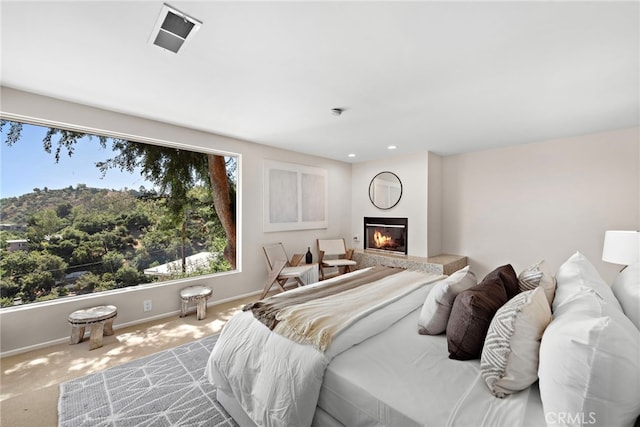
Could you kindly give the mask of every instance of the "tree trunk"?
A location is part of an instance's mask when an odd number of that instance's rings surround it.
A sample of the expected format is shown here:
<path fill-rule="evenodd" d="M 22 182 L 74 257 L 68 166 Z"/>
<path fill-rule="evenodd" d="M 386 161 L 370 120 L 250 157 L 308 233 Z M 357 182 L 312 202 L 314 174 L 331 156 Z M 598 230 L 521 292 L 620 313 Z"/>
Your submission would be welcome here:
<path fill-rule="evenodd" d="M 224 259 L 230 263 L 234 270 L 236 267 L 236 228 L 235 217 L 231 203 L 224 156 L 208 154 L 208 165 L 214 208 L 224 230 L 227 238 L 227 245 L 224 251 Z"/>

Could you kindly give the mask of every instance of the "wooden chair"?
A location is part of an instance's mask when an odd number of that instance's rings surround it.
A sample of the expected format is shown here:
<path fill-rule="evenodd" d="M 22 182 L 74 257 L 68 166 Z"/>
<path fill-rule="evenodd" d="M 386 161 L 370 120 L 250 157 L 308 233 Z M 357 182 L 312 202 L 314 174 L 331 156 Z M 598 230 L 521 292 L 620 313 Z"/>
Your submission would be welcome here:
<path fill-rule="evenodd" d="M 259 299 L 263 299 L 274 284 L 284 292 L 285 290 L 284 285 L 290 280 L 295 280 L 299 287 L 317 281 L 317 275 L 314 271 L 314 265 L 306 265 L 308 264 L 299 265 L 304 256 L 303 254 L 296 254 L 289 260 L 282 243 L 274 244 L 263 246 L 263 250 L 265 255 L 268 271 L 268 278 L 264 285 L 263 292 Z"/>
<path fill-rule="evenodd" d="M 324 270 L 326 268 L 337 268 L 337 275 L 352 271 L 352 267 L 356 266 L 357 263 L 352 259 L 353 255 L 353 249 L 346 249 L 345 239 L 341 239 L 317 239 L 317 246 L 319 258 L 319 267 L 321 279 L 322 281 L 326 278 Z"/>

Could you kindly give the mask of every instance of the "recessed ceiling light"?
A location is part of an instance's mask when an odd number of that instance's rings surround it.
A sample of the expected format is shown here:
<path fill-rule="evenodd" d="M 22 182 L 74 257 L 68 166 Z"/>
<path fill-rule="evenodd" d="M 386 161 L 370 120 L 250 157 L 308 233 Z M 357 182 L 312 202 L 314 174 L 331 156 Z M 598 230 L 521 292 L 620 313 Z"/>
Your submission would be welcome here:
<path fill-rule="evenodd" d="M 357 156 L 355 155 L 357 154 L 350 153 L 352 154 L 348 154 L 348 157 L 352 158 Z"/>
<path fill-rule="evenodd" d="M 386 147 L 388 148 L 386 149 L 393 150 L 397 148 L 398 147 L 394 145 L 390 145 Z"/>
<path fill-rule="evenodd" d="M 175 53 L 188 41 L 201 26 L 202 22 L 195 19 L 164 3 L 149 39 L 149 42 L 160 47 Z"/>
<path fill-rule="evenodd" d="M 331 111 L 333 115 L 338 116 L 340 116 L 344 111 L 344 109 L 342 108 L 333 108 Z"/>

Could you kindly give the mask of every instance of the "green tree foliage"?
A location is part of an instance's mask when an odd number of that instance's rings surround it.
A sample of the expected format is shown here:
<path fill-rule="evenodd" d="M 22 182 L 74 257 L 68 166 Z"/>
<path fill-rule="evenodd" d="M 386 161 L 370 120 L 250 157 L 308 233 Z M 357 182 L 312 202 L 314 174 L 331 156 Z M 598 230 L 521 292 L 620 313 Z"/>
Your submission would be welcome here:
<path fill-rule="evenodd" d="M 207 155 L 184 152 L 173 156 L 170 151 L 160 150 L 151 156 L 152 150 L 145 154 L 140 151 L 131 151 L 143 156 L 149 173 L 159 173 L 167 168 L 176 173 L 164 180 L 167 189 L 182 195 L 182 205 L 178 206 L 176 196 L 144 189 L 120 191 L 91 188 L 83 184 L 59 189 L 47 188 L 17 197 L 0 199 L 0 215 L 4 222 L 25 225 L 22 229 L 0 232 L 0 302 L 2 306 L 12 305 L 17 297 L 24 303 L 47 300 L 69 295 L 107 290 L 161 280 L 157 277 L 144 275 L 144 269 L 173 261 L 205 251 L 221 254 L 229 247 L 229 238 L 217 212 L 209 180 L 204 179 L 209 172 Z M 227 271 L 235 267 L 219 255 L 212 257 L 210 264 L 195 271 L 176 271 L 172 278 Z M 54 139 L 45 139 L 45 149 L 58 157 L 63 154 L 73 155 L 73 145 L 80 134 L 62 132 L 62 140 L 57 146 Z M 29 239 L 29 251 L 8 252 L 6 239 Z M 111 162 L 111 168 L 141 161 L 127 155 L 128 142 L 122 141 L 125 152 Z M 6 143 L 10 145 L 20 140 L 14 125 L 10 127 Z M 178 171 L 178 165 L 188 161 L 194 161 L 188 174 Z M 225 176 L 230 194 L 235 192 L 235 180 Z M 234 174 L 235 162 L 230 162 L 229 169 Z M 178 186 L 174 180 L 188 180 Z"/>
<path fill-rule="evenodd" d="M 83 200 L 83 206 L 74 206 L 65 219 L 59 217 L 54 209 L 39 210 L 29 217 L 27 231 L 0 231 L 0 304 L 12 306 L 14 298 L 20 298 L 23 303 L 47 300 L 67 295 L 107 290 L 149 282 L 159 278 L 143 275 L 144 269 L 180 259 L 184 250 L 186 256 L 206 251 L 222 254 L 227 242 L 206 187 L 196 186 L 188 192 L 186 200 L 191 210 L 184 220 L 187 240 L 183 243 L 181 229 L 176 228 L 163 199 L 130 198 L 126 208 L 106 209 L 104 199 L 112 190 L 97 191 L 91 188 L 70 192 L 67 188 L 58 190 L 50 189 L 46 197 L 39 200 L 45 206 L 58 206 L 78 197 Z M 231 270 L 230 264 L 221 257 L 214 257 L 209 266 L 185 273 L 178 267 L 172 279 Z M 29 244 L 30 251 L 6 251 L 6 240 L 25 237 L 34 238 Z M 15 203 L 22 207 L 15 213 L 20 217 L 26 216 L 21 209 L 32 209 L 34 205 L 22 202 L 31 198 L 31 193 L 15 199 Z M 67 280 L 66 275 L 75 272 L 82 275 Z M 124 200 L 131 195 L 113 198 L 111 193 L 111 200 Z M 90 224 L 101 224 L 105 229 L 99 230 Z M 91 197 L 85 197 L 84 192 L 90 193 Z M 1 199 L 0 204 L 4 205 L 5 199 Z M 50 203 L 48 197 L 56 201 Z"/>
<path fill-rule="evenodd" d="M 97 165 L 104 174 L 111 168 L 118 168 L 124 171 L 132 172 L 139 168 L 144 177 L 158 186 L 173 220 L 173 225 L 181 225 L 193 209 L 188 201 L 189 193 L 194 186 L 206 187 L 211 195 L 211 200 L 221 226 L 227 238 L 227 245 L 224 251 L 225 258 L 235 269 L 236 257 L 235 204 L 235 183 L 229 170 L 235 174 L 236 166 L 235 159 L 231 158 L 226 161 L 223 156 L 206 154 L 174 148 L 135 143 L 123 140 L 113 140 L 112 149 L 120 154 Z"/>
<path fill-rule="evenodd" d="M 59 218 L 67 218 L 71 213 L 73 207 L 71 203 L 66 202 L 66 203 L 59 204 L 56 208 L 56 213 Z"/>
<path fill-rule="evenodd" d="M 9 252 L 3 251 L 0 258 L 0 289 L 3 298 L 9 298 L 12 302 L 14 298 L 19 297 L 26 302 L 36 300 L 39 296 L 50 293 L 55 284 L 64 277 L 67 264 L 62 258 L 48 253 L 35 251 L 27 252 L 23 251 Z"/>
<path fill-rule="evenodd" d="M 207 186 L 211 192 L 214 207 L 227 239 L 227 245 L 224 252 L 225 259 L 235 268 L 236 262 L 236 253 L 235 206 L 231 200 L 235 200 L 235 183 L 228 172 L 227 162 L 235 172 L 235 159 L 231 158 L 226 161 L 223 156 L 201 153 L 170 147 L 146 144 L 71 131 L 63 129 L 49 128 L 43 140 L 43 147 L 47 153 L 53 153 L 57 162 L 63 153 L 72 156 L 77 142 L 83 138 L 98 138 L 100 144 L 105 148 L 110 140 L 113 151 L 119 154 L 96 165 L 104 175 L 110 168 L 118 168 L 124 171 L 133 172 L 139 168 L 144 178 L 158 186 L 176 225 L 180 225 L 188 209 L 183 204 L 189 190 L 197 185 Z M 10 146 L 18 142 L 22 132 L 22 124 L 18 122 L 0 120 L 0 130 L 9 126 L 5 143 Z M 78 184 L 78 190 L 87 189 L 83 184 Z"/>
<path fill-rule="evenodd" d="M 124 287 L 133 286 L 142 283 L 149 282 L 148 278 L 142 274 L 136 269 L 132 267 L 124 265 L 118 270 L 115 275 L 116 287 Z"/>
<path fill-rule="evenodd" d="M 39 242 L 50 236 L 55 234 L 60 231 L 64 223 L 58 216 L 54 210 L 50 209 L 34 213 L 29 219 L 28 224 L 28 236 L 31 241 L 35 242 Z"/>
<path fill-rule="evenodd" d="M 42 251 L 44 252 L 30 252 L 28 256 L 35 258 L 35 262 L 37 263 L 37 270 L 50 273 L 55 281 L 61 281 L 65 276 L 65 272 L 68 265 L 61 257 Z"/>
<path fill-rule="evenodd" d="M 102 285 L 102 281 L 100 277 L 92 272 L 86 272 L 76 279 L 73 287 L 76 293 L 81 294 L 91 293 L 93 292 Z"/>
<path fill-rule="evenodd" d="M 102 256 L 101 264 L 105 272 L 109 272 L 113 273 L 119 270 L 125 263 L 125 258 L 122 253 L 113 251 L 109 251 Z"/>

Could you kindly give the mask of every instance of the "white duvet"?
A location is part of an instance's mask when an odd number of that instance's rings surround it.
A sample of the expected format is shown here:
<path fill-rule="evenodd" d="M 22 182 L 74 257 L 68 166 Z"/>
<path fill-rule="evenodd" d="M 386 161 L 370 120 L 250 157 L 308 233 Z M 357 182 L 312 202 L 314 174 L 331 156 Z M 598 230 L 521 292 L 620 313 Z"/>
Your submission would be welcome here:
<path fill-rule="evenodd" d="M 338 335 L 324 353 L 309 345 L 297 344 L 273 332 L 254 318 L 252 312 L 243 312 L 236 315 L 227 322 L 214 348 L 207 364 L 205 373 L 212 384 L 237 400 L 257 426 L 307 426 L 311 425 L 326 367 L 335 356 L 371 337 L 385 330 L 407 314 L 422 305 L 431 287 L 441 276 L 415 271 L 406 271 L 398 274 L 410 274 L 424 284 L 366 316 Z M 311 286 L 322 286 L 321 282 Z"/>

